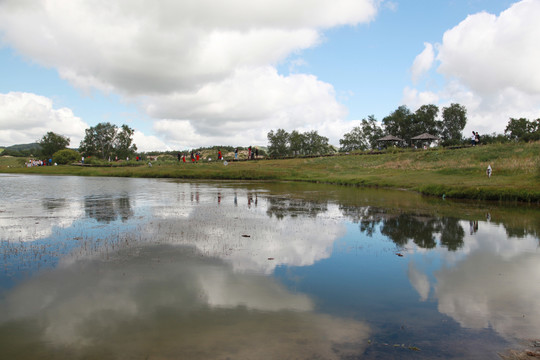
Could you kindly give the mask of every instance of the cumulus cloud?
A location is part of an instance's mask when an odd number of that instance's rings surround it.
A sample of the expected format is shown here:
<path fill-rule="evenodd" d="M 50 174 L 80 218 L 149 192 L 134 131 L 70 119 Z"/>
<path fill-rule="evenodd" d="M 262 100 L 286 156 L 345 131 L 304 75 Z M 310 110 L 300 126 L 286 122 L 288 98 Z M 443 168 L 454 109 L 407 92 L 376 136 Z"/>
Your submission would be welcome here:
<path fill-rule="evenodd" d="M 7 0 L 0 4 L 0 29 L 3 34 L 3 41 L 24 56 L 44 66 L 56 68 L 61 77 L 82 89 L 99 89 L 105 92 L 116 92 L 132 100 L 141 101 L 149 113 L 157 120 L 156 131 L 161 134 L 166 133 L 173 144 L 206 145 L 213 136 L 217 139 L 214 144 L 248 127 L 259 130 L 254 139 L 261 140 L 261 124 L 275 128 L 282 126 L 315 126 L 322 121 L 333 121 L 344 116 L 344 112 L 337 102 L 331 86 L 311 76 L 298 74 L 284 77 L 277 74 L 274 66 L 296 52 L 315 46 L 321 41 L 321 32 L 327 28 L 368 22 L 374 18 L 379 3 L 374 0 L 314 0 L 307 7 L 303 1 L 254 1 L 239 0 L 217 3 L 207 0 L 195 2 L 160 1 L 115 1 L 94 6 L 93 2 L 81 0 L 67 2 L 59 0 L 40 2 Z M 178 138 L 174 128 L 186 123 L 194 137 Z M 237 138 L 245 143 L 248 138 L 245 134 Z"/>
<path fill-rule="evenodd" d="M 53 107 L 53 101 L 46 97 L 34 94 L 21 92 L 12 92 L 5 94 L 0 94 L 0 144 L 10 145 L 17 143 L 28 143 L 35 142 L 42 138 L 46 133 L 50 131 L 69 137 L 71 141 L 70 146 L 77 146 L 84 135 L 84 131 L 88 126 L 83 120 L 73 114 L 71 110 L 67 108 L 61 108 L 57 109 Z"/>
<path fill-rule="evenodd" d="M 435 59 L 438 64 L 437 70 L 446 80 L 445 84 L 436 91 L 432 89 L 428 93 L 436 94 L 431 99 L 439 98 L 440 104 L 446 105 L 452 102 L 459 102 L 467 107 L 469 119 L 465 132 L 474 129 L 486 132 L 503 132 L 510 117 L 521 117 L 536 118 L 540 116 L 540 75 L 536 69 L 540 60 L 540 49 L 537 44 L 540 36 L 540 24 L 537 20 L 540 15 L 540 2 L 533 0 L 523 0 L 513 5 L 498 15 L 483 12 L 471 15 L 453 28 L 445 32 L 441 43 L 435 45 L 436 52 Z M 412 68 L 413 80 L 417 80 L 419 74 L 426 70 L 431 56 L 427 49 L 433 45 L 427 44 L 423 52 L 417 56 Z M 425 99 L 426 92 L 407 89 L 404 96 L 406 104 L 416 104 Z"/>
<path fill-rule="evenodd" d="M 136 130 L 133 135 L 133 142 L 137 147 L 137 151 L 146 152 L 158 150 L 168 150 L 166 151 L 172 150 L 172 148 L 156 136 L 151 135 L 147 135 L 140 131 Z"/>
<path fill-rule="evenodd" d="M 272 129 L 283 128 L 290 130 L 303 128 L 309 126 L 317 127 L 326 122 L 332 122 L 345 117 L 346 109 L 336 101 L 333 87 L 311 75 L 297 74 L 286 76 L 279 75 L 274 67 L 265 67 L 237 69 L 231 77 L 219 83 L 209 83 L 194 93 L 176 93 L 166 96 L 148 98 L 147 111 L 152 117 L 166 119 L 156 122 L 155 130 L 167 138 L 180 143 L 197 139 L 201 141 L 215 141 L 219 138 L 238 139 L 246 135 L 246 130 L 253 140 L 265 141 L 267 132 Z M 188 120 L 174 120 L 175 114 L 184 114 Z"/>
<path fill-rule="evenodd" d="M 51 0 L 46 2 L 16 1 L 4 1 L 1 6 L 0 24 L 4 32 L 4 40 L 26 56 L 44 65 L 57 68 L 63 77 L 82 87 L 87 86 L 136 94 L 165 93 L 182 89 L 192 89 L 211 81 L 223 80 L 239 66 L 264 66 L 282 60 L 292 52 L 316 45 L 320 38 L 319 29 L 370 21 L 377 11 L 374 0 L 314 0 L 307 7 L 303 1 L 252 1 L 238 0 L 217 3 L 209 0 L 193 2 L 162 1 L 158 2 L 120 0 L 95 6 L 95 2 L 82 0 L 74 1 Z"/>
<path fill-rule="evenodd" d="M 431 68 L 433 63 L 435 54 L 434 52 L 433 45 L 429 43 L 424 43 L 425 48 L 415 59 L 412 66 L 411 70 L 413 82 L 415 82 L 426 72 Z"/>

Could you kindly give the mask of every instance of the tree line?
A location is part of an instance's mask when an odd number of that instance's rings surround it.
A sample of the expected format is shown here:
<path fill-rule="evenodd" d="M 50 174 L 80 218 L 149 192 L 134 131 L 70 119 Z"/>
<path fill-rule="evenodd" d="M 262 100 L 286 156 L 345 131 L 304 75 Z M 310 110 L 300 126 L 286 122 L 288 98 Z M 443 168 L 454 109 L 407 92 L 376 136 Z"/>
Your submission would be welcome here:
<path fill-rule="evenodd" d="M 360 150 L 377 149 L 378 140 L 386 135 L 394 135 L 410 143 L 412 137 L 425 133 L 439 137 L 443 146 L 464 144 L 468 141 L 463 138 L 462 132 L 467 122 L 467 112 L 465 107 L 459 104 L 453 104 L 442 108 L 440 120 L 439 118 L 439 108 L 434 104 L 420 106 L 414 113 L 404 105 L 399 107 L 379 122 L 372 114 L 340 139 L 339 151 L 346 152 Z M 136 154 L 137 148 L 132 139 L 135 130 L 126 125 L 119 126 L 107 122 L 98 124 L 85 130 L 85 135 L 77 150 L 68 149 L 70 138 L 48 131 L 37 143 L 11 146 L 4 149 L 1 155 L 22 156 L 37 156 L 38 158 L 51 159 L 60 164 L 79 161 L 81 156 L 94 157 L 105 160 L 133 158 Z M 268 154 L 272 157 L 325 155 L 336 151 L 327 137 L 319 135 L 317 131 L 301 132 L 294 130 L 290 133 L 282 129 L 267 133 L 268 145 Z M 503 134 L 482 134 L 482 143 L 518 141 L 540 141 L 540 119 L 530 120 L 523 118 L 510 118 Z M 212 147 L 224 150 L 235 149 L 229 146 Z M 178 151 L 172 151 L 173 156 Z"/>
<path fill-rule="evenodd" d="M 292 156 L 303 156 L 327 154 L 333 150 L 333 147 L 328 143 L 329 139 L 326 137 L 319 135 L 317 131 L 310 131 L 302 133 L 295 130 L 289 133 L 283 129 L 279 129 L 276 131 L 271 131 L 266 135 L 269 142 L 268 149 L 269 155 L 273 157 Z"/>
<path fill-rule="evenodd" d="M 412 138 L 425 133 L 438 137 L 442 146 L 449 146 L 466 144 L 468 140 L 464 138 L 462 132 L 467 123 L 467 109 L 462 105 L 453 103 L 440 111 L 439 107 L 433 104 L 423 105 L 413 112 L 405 105 L 400 106 L 380 122 L 372 115 L 364 119 L 341 139 L 339 151 L 344 152 L 359 150 L 377 149 L 380 145 L 378 140 L 387 135 L 393 135 L 403 140 L 402 146 L 413 145 Z M 308 133 L 301 134 L 296 131 L 289 133 L 283 129 L 271 130 L 267 135 L 269 155 L 276 157 L 321 154 L 327 154 L 336 150 L 328 144 L 328 138 L 319 135 L 316 131 Z M 482 134 L 482 143 L 517 141 L 531 141 L 540 140 L 540 119 L 532 120 L 510 118 L 504 134 Z M 320 140 L 312 142 L 303 140 L 309 135 Z"/>

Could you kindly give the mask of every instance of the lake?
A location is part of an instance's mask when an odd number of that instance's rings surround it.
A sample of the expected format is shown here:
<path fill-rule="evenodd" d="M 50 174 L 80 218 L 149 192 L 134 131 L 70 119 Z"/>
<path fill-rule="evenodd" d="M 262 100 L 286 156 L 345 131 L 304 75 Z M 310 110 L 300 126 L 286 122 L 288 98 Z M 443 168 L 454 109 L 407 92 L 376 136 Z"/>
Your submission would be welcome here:
<path fill-rule="evenodd" d="M 423 197 L 410 192 L 292 183 L 238 182 L 186 182 L 151 179 L 0 175 L 0 350 L 6 359 L 54 358 L 149 359 L 492 359 L 505 350 L 522 348 L 527 341 L 540 338 L 540 211 L 536 205 L 463 202 Z"/>

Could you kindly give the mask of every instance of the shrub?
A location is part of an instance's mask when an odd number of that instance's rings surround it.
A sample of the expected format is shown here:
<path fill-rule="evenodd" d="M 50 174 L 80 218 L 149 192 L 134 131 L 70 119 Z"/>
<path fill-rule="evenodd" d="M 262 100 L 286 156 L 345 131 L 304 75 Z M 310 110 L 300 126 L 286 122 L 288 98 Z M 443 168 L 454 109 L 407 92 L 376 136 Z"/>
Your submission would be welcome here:
<path fill-rule="evenodd" d="M 81 156 L 77 151 L 69 149 L 62 149 L 64 150 L 60 150 L 53 154 L 53 163 L 62 164 L 62 165 L 77 162 L 81 159 Z"/>

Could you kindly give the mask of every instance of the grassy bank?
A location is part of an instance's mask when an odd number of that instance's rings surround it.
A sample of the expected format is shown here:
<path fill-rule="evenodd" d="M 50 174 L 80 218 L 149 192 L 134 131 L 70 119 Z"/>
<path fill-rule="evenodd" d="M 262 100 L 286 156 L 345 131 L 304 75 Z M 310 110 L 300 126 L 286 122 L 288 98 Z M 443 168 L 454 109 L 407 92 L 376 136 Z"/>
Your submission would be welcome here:
<path fill-rule="evenodd" d="M 455 149 L 441 149 L 394 151 L 373 155 L 366 153 L 313 158 L 305 158 L 232 162 L 225 166 L 220 162 L 191 164 L 185 163 L 155 162 L 152 167 L 142 164 L 138 166 L 97 167 L 67 166 L 24 168 L 20 163 L 20 159 L 1 157 L 0 172 L 7 173 L 26 173 L 68 175 L 198 179 L 263 180 L 282 180 L 329 183 L 342 185 L 398 188 L 412 190 L 429 195 L 471 199 L 540 202 L 540 142 L 524 144 L 501 144 Z M 491 178 L 486 177 L 486 169 L 489 164 L 494 170 Z"/>

